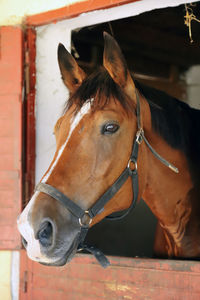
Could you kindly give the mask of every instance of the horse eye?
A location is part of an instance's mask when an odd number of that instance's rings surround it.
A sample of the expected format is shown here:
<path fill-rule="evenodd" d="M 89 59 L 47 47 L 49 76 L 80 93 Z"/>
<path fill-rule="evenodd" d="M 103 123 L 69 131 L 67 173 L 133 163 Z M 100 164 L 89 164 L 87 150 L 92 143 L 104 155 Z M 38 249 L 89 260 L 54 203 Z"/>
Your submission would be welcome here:
<path fill-rule="evenodd" d="M 114 134 L 119 129 L 119 125 L 114 123 L 111 123 L 104 125 L 102 129 L 102 134 Z"/>

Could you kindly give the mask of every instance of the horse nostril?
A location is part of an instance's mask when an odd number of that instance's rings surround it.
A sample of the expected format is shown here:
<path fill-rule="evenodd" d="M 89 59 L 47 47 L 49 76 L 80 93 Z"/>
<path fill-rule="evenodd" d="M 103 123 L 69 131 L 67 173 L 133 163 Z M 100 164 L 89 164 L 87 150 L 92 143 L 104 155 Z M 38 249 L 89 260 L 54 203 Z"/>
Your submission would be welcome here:
<path fill-rule="evenodd" d="M 45 247 L 50 247 L 52 245 L 53 239 L 53 228 L 52 224 L 48 221 L 46 221 L 42 223 L 39 230 L 37 234 L 37 238 L 42 246 Z"/>

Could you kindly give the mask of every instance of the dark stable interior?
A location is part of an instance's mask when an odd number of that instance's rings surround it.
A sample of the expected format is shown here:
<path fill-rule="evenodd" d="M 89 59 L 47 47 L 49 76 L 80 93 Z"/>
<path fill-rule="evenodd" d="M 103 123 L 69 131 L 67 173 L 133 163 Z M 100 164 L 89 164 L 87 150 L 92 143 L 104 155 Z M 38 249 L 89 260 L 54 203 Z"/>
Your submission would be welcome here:
<path fill-rule="evenodd" d="M 78 61 L 80 66 L 88 73 L 91 73 L 98 65 L 102 65 L 103 43 L 103 31 L 106 31 L 113 35 L 118 42 L 123 52 L 130 70 L 138 81 L 164 91 L 173 96 L 186 102 L 187 96 L 187 91 L 183 75 L 191 66 L 200 64 L 199 45 L 200 47 L 200 24 L 194 21 L 191 23 L 193 43 L 190 42 L 188 26 L 184 25 L 186 12 L 184 4 L 178 7 L 156 10 L 141 14 L 137 16 L 104 23 L 97 25 L 77 29 L 72 32 L 72 53 Z M 90 244 L 94 245 L 101 249 L 105 254 L 132 257 L 153 257 L 153 251 L 154 237 L 157 220 L 142 199 L 131 214 L 121 221 L 112 221 L 104 220 L 90 229 L 86 241 Z M 192 7 L 193 12 L 197 18 L 199 18 L 200 4 L 196 3 Z"/>

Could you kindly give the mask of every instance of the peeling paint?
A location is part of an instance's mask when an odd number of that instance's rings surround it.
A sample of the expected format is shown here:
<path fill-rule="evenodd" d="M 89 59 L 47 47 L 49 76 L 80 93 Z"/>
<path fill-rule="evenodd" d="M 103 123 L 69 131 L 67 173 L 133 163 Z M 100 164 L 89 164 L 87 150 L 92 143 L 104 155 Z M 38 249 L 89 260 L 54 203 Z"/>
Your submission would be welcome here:
<path fill-rule="evenodd" d="M 116 282 L 112 283 L 114 282 L 110 283 L 107 283 L 105 284 L 107 288 L 108 289 L 115 292 L 120 291 L 126 292 L 127 291 L 132 291 L 132 288 L 130 286 L 123 284 L 117 284 Z"/>
<path fill-rule="evenodd" d="M 124 295 L 124 298 L 127 299 L 132 299 L 132 296 Z"/>
<path fill-rule="evenodd" d="M 116 282 L 114 283 L 107 283 L 105 284 L 107 288 L 108 289 L 112 291 L 116 291 Z"/>
<path fill-rule="evenodd" d="M 125 291 L 123 292 L 131 290 L 131 287 L 127 285 L 117 285 L 117 290 L 121 291 Z"/>

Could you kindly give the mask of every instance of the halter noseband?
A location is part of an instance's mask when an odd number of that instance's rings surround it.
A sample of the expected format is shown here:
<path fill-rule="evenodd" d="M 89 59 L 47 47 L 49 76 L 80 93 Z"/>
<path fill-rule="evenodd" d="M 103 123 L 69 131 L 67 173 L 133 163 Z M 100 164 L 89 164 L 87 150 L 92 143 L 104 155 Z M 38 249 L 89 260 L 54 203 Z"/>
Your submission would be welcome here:
<path fill-rule="evenodd" d="M 89 246 L 84 243 L 85 238 L 89 229 L 89 227 L 94 217 L 104 211 L 104 207 L 111 198 L 115 195 L 130 176 L 132 180 L 133 199 L 131 204 L 129 208 L 120 214 L 122 215 L 117 216 L 113 214 L 105 218 L 112 220 L 118 220 L 123 218 L 129 214 L 135 207 L 137 201 L 139 188 L 138 181 L 138 176 L 137 163 L 139 146 L 143 140 L 154 155 L 164 164 L 172 170 L 177 173 L 179 172 L 177 168 L 163 158 L 154 150 L 145 137 L 143 128 L 141 127 L 140 110 L 140 105 L 138 93 L 136 91 L 137 105 L 136 115 L 137 117 L 137 124 L 138 130 L 133 144 L 132 151 L 130 158 L 128 162 L 127 166 L 119 177 L 95 203 L 94 205 L 87 210 L 84 210 L 69 198 L 51 185 L 41 182 L 36 186 L 35 190 L 45 193 L 62 203 L 77 219 L 80 227 L 80 231 L 78 239 L 78 247 L 77 251 L 86 250 L 93 254 L 101 265 L 101 266 L 105 268 L 110 265 L 110 263 L 103 253 L 98 249 L 93 246 Z"/>

